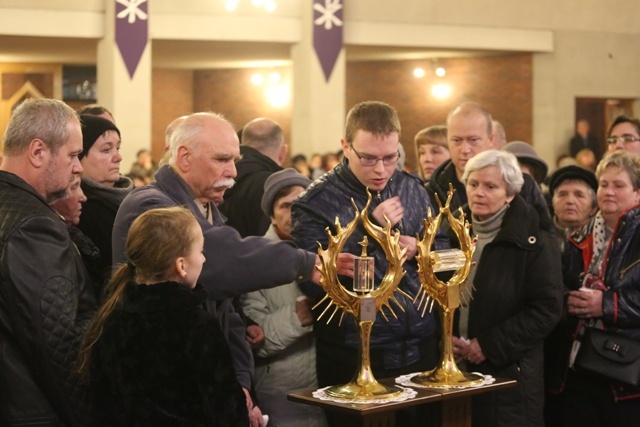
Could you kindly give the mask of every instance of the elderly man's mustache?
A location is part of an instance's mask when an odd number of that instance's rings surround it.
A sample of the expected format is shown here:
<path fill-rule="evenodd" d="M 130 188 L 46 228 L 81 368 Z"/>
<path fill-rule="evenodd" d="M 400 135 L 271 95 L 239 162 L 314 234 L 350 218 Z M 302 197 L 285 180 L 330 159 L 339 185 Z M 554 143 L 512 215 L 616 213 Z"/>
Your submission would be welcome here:
<path fill-rule="evenodd" d="M 214 188 L 223 188 L 221 187 L 232 188 L 235 184 L 235 180 L 234 180 L 230 178 L 224 178 L 215 182 L 213 185 Z"/>

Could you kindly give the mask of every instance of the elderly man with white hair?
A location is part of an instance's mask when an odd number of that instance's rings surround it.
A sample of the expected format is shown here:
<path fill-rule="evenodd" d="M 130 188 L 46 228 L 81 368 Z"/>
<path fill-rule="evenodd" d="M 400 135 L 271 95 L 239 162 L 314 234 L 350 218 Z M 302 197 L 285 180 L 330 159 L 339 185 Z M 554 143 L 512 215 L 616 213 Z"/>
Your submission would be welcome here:
<path fill-rule="evenodd" d="M 319 273 L 313 268 L 318 258 L 315 254 L 299 249 L 290 242 L 276 242 L 260 237 L 241 238 L 237 231 L 224 224 L 224 218 L 215 206 L 222 202 L 225 190 L 233 186 L 236 173 L 235 163 L 240 157 L 238 137 L 232 125 L 220 115 L 213 113 L 196 113 L 189 116 L 177 127 L 172 135 L 169 164 L 160 168 L 155 176 L 156 181 L 131 192 L 123 202 L 117 214 L 113 232 L 113 265 L 126 262 L 125 239 L 130 225 L 140 214 L 154 208 L 176 206 L 185 206 L 193 212 L 202 228 L 205 241 L 204 249 L 207 259 L 200 277 L 200 282 L 207 288 L 210 299 L 215 300 L 222 326 L 231 347 L 232 354 L 239 381 L 245 389 L 253 427 L 262 425 L 261 413 L 253 404 L 249 395 L 253 366 L 251 350 L 245 339 L 245 325 L 231 304 L 231 298 L 242 293 L 275 286 L 295 280 L 312 280 L 319 283 Z M 353 257 L 347 256 L 340 258 L 346 261 L 340 268 L 347 274 L 353 267 Z"/>

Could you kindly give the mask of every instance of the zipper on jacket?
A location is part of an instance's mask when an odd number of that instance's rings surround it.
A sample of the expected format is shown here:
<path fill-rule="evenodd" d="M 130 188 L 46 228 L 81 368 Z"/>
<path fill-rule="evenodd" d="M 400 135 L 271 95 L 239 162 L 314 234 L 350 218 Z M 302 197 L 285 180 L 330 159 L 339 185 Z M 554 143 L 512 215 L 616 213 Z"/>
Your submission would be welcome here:
<path fill-rule="evenodd" d="M 627 272 L 632 268 L 638 264 L 640 263 L 640 259 L 639 259 L 635 261 L 628 266 L 620 270 L 620 273 L 619 278 L 622 279 Z"/>

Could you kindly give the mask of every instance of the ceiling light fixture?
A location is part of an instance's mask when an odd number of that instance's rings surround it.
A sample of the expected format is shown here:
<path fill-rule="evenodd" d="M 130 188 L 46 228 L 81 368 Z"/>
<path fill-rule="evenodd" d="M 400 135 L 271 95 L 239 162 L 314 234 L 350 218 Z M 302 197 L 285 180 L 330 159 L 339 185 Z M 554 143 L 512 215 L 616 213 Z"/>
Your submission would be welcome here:
<path fill-rule="evenodd" d="M 434 73 L 437 77 L 444 77 L 446 74 L 446 69 L 443 67 L 438 58 L 433 58 L 431 61 L 431 66 Z"/>

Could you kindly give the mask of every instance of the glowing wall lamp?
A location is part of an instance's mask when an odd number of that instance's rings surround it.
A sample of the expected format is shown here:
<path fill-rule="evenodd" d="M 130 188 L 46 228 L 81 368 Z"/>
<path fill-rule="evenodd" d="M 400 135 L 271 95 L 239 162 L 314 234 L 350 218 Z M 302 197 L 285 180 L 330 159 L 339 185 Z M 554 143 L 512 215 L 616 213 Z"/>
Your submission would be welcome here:
<path fill-rule="evenodd" d="M 290 95 L 289 90 L 286 86 L 282 85 L 268 87 L 265 91 L 265 95 L 268 101 L 271 106 L 280 108 L 285 106 L 289 103 L 289 99 Z"/>
<path fill-rule="evenodd" d="M 286 106 L 290 100 L 290 91 L 287 79 L 282 76 L 280 72 L 276 71 L 271 71 L 267 72 L 256 72 L 251 75 L 250 80 L 253 85 L 264 87 L 264 95 L 271 106 L 278 108 Z"/>
<path fill-rule="evenodd" d="M 445 83 L 437 83 L 432 86 L 431 91 L 432 95 L 438 99 L 442 99 L 446 98 L 450 95 L 452 90 L 450 85 Z"/>

